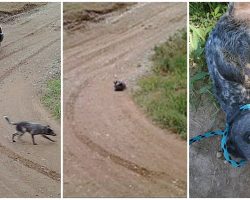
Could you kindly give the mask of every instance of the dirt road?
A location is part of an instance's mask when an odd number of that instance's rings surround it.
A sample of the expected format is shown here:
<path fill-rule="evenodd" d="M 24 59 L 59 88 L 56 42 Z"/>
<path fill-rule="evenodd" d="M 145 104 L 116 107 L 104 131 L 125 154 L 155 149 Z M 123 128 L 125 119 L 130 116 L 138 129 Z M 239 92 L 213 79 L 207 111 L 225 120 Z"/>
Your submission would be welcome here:
<path fill-rule="evenodd" d="M 248 165 L 241 168 L 234 168 L 230 166 L 227 162 L 225 163 L 223 156 L 221 158 L 217 158 L 217 153 L 220 149 L 220 143 L 221 137 L 213 137 L 197 143 L 190 146 L 190 197 L 197 198 L 197 197 L 202 198 L 249 198 L 250 194 L 249 188 L 250 180 L 250 166 Z M 202 105 L 195 111 L 190 108 L 190 137 L 193 137 L 199 134 L 212 130 L 225 129 L 225 115 L 221 110 L 218 115 L 213 115 L 216 113 L 216 109 L 209 99 L 206 101 L 202 101 Z"/>
<path fill-rule="evenodd" d="M 141 3 L 133 6 L 128 11 L 111 15 L 104 21 L 90 25 L 87 30 L 71 34 L 64 34 L 64 141 L 64 196 L 69 197 L 161 197 L 186 196 L 186 143 L 174 134 L 156 127 L 144 114 L 133 101 L 128 91 L 117 93 L 113 91 L 113 79 L 124 79 L 130 89 L 130 79 L 140 71 L 138 64 L 144 63 L 151 49 L 157 44 L 164 41 L 177 30 L 186 26 L 186 3 Z"/>
<path fill-rule="evenodd" d="M 1 95 L 0 102 L 0 111 L 1 115 L 0 124 L 0 187 L 0 197 L 60 197 L 60 126 L 59 122 L 55 121 L 41 105 L 38 95 L 39 87 L 39 82 L 48 72 L 53 64 L 60 61 L 60 4 L 56 3 L 50 3 L 25 13 L 20 14 L 2 25 L 5 34 L 5 38 L 0 49 L 0 91 Z M 27 120 L 50 124 L 57 134 L 56 138 L 57 142 L 53 143 L 39 136 L 36 137 L 37 146 L 32 145 L 30 134 L 25 135 L 15 143 L 11 143 L 11 135 L 14 131 L 14 127 L 9 126 L 1 116 L 8 115 L 12 121 Z"/>

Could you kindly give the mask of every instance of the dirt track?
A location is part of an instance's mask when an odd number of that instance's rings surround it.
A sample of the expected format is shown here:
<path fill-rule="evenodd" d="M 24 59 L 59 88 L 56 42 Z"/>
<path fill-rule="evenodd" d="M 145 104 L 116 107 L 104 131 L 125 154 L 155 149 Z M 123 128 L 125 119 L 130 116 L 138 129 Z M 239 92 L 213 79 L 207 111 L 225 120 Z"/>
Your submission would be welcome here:
<path fill-rule="evenodd" d="M 52 118 L 40 104 L 38 93 L 38 81 L 45 76 L 47 72 L 54 63 L 60 59 L 60 4 L 56 3 L 50 3 L 27 13 L 21 14 L 4 24 L 2 24 L 5 35 L 5 39 L 0 49 L 0 91 L 1 95 L 0 102 L 0 111 L 1 115 L 0 124 L 0 187 L 0 197 L 60 197 L 60 124 Z M 58 135 L 55 139 L 57 142 L 53 143 L 41 137 L 37 136 L 36 141 L 38 145 L 32 145 L 31 137 L 27 134 L 15 143 L 11 143 L 11 135 L 14 131 L 14 127 L 9 126 L 1 116 L 8 115 L 12 121 L 27 120 L 39 122 L 45 124 L 49 123 Z"/>
<path fill-rule="evenodd" d="M 96 25 L 90 25 L 87 30 L 73 34 L 64 33 L 64 196 L 70 197 L 161 197 L 186 196 L 186 142 L 179 139 L 176 135 L 161 129 L 152 124 L 132 100 L 128 91 L 119 93 L 113 92 L 113 82 L 115 78 L 126 80 L 130 88 L 130 78 L 135 76 L 139 70 L 138 64 L 144 62 L 150 50 L 157 44 L 164 41 L 177 30 L 186 26 L 186 3 L 140 3 L 124 13 L 117 13 Z"/>
<path fill-rule="evenodd" d="M 249 188 L 250 180 L 250 166 L 248 165 L 241 168 L 234 168 L 230 166 L 227 162 L 225 163 L 223 155 L 221 158 L 217 158 L 216 154 L 220 149 L 220 145 L 221 137 L 213 137 L 197 143 L 190 146 L 190 180 L 190 197 L 195 198 L 249 198 L 250 194 Z M 199 107 L 197 111 L 190 109 L 190 138 L 202 133 L 209 131 L 221 129 L 222 131 L 225 127 L 225 114 L 221 111 L 214 118 L 213 116 L 216 110 L 209 100 L 205 101 L 202 101 L 203 105 Z"/>

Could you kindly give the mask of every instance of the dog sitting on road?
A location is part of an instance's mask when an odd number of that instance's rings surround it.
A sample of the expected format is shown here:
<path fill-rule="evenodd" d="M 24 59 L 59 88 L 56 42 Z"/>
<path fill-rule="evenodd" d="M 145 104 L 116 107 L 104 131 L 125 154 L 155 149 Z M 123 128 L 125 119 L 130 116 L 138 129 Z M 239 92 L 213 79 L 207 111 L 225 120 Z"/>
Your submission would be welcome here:
<path fill-rule="evenodd" d="M 56 142 L 45 135 L 57 136 L 56 135 L 52 129 L 48 125 L 46 126 L 36 123 L 29 122 L 23 121 L 15 123 L 16 122 L 11 122 L 7 116 L 3 116 L 10 125 L 15 125 L 16 127 L 16 131 L 13 135 L 12 133 L 12 141 L 15 142 L 15 136 L 21 136 L 25 133 L 27 132 L 31 134 L 33 145 L 36 145 L 34 137 L 36 135 L 41 135 L 45 138 L 53 142 Z"/>
<path fill-rule="evenodd" d="M 126 84 L 122 81 L 117 80 L 115 81 L 114 82 L 114 91 L 122 91 L 126 89 Z"/>
<path fill-rule="evenodd" d="M 230 3 L 228 12 L 220 19 L 211 33 L 206 44 L 206 57 L 210 75 L 213 82 L 216 97 L 227 116 L 227 122 L 230 126 L 229 134 L 229 138 L 227 143 L 229 152 L 234 156 L 250 160 L 250 111 L 239 111 L 240 107 L 246 104 L 250 104 L 250 13 L 250 3 L 242 3 Z"/>

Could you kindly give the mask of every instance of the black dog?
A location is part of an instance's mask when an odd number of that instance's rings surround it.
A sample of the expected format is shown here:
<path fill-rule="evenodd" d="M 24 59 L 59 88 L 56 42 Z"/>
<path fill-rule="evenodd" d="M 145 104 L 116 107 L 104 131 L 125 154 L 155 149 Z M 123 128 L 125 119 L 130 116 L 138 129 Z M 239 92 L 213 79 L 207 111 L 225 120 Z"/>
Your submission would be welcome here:
<path fill-rule="evenodd" d="M 28 122 L 24 121 L 15 123 L 10 121 L 8 117 L 6 116 L 3 117 L 7 120 L 7 121 L 9 124 L 17 126 L 16 127 L 16 131 L 13 135 L 12 133 L 12 141 L 15 142 L 15 136 L 19 135 L 20 136 L 27 132 L 31 134 L 33 145 L 36 145 L 34 138 L 35 135 L 41 135 L 45 138 L 53 142 L 56 142 L 45 135 L 57 136 L 56 135 L 52 129 L 48 126 L 45 126 L 40 124 Z"/>
<path fill-rule="evenodd" d="M 230 3 L 228 12 L 219 20 L 211 34 L 206 44 L 206 57 L 210 75 L 213 82 L 216 97 L 227 116 L 227 122 L 230 126 L 229 138 L 227 143 L 229 151 L 233 156 L 250 160 L 250 111 L 239 111 L 241 105 L 250 104 L 250 3 Z"/>
<path fill-rule="evenodd" d="M 2 40 L 3 42 L 4 37 L 3 30 L 2 32 L 2 27 L 0 27 L 0 47 L 1 45 Z"/>
<path fill-rule="evenodd" d="M 122 91 L 126 89 L 126 84 L 122 81 L 117 80 L 115 81 L 114 82 L 114 90 L 117 91 Z"/>

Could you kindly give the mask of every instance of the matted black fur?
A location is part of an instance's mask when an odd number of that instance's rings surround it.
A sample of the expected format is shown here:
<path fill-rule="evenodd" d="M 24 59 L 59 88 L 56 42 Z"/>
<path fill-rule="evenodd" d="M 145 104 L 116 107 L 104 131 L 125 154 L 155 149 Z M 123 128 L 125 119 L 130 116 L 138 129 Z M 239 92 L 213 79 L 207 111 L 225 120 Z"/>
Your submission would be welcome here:
<path fill-rule="evenodd" d="M 29 122 L 25 121 L 17 122 L 11 122 L 7 116 L 3 116 L 10 125 L 15 125 L 16 127 L 16 131 L 13 135 L 12 133 L 12 141 L 15 142 L 15 136 L 21 136 L 26 132 L 31 134 L 33 145 L 36 145 L 34 137 L 36 135 L 41 135 L 45 138 L 53 142 L 56 142 L 45 135 L 57 136 L 56 135 L 52 129 L 51 129 L 49 125 L 46 125 L 46 126 L 36 123 Z"/>
<path fill-rule="evenodd" d="M 114 82 L 114 91 L 122 91 L 126 89 L 126 84 L 122 81 L 117 80 L 115 81 Z"/>
<path fill-rule="evenodd" d="M 0 45 L 3 40 L 4 38 L 3 30 L 2 32 L 2 27 L 0 27 Z"/>
<path fill-rule="evenodd" d="M 250 25 L 249 21 L 235 19 L 233 14 L 234 10 L 234 4 L 230 3 L 228 12 L 220 19 L 211 33 L 206 44 L 206 57 L 210 76 L 213 82 L 215 95 L 221 106 L 227 116 L 227 123 L 229 123 L 231 128 L 229 135 L 228 145 L 230 153 L 236 157 L 240 157 L 250 161 L 250 111 L 239 112 L 240 106 L 250 103 Z"/>

